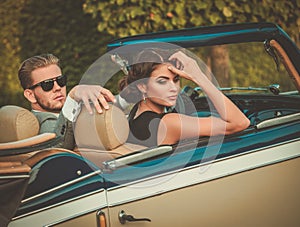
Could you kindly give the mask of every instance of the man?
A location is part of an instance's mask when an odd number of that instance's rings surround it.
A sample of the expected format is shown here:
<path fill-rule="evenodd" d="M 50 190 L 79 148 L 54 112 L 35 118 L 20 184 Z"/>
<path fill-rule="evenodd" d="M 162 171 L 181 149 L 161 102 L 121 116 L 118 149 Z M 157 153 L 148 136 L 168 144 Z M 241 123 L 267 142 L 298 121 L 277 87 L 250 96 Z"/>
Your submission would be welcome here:
<path fill-rule="evenodd" d="M 67 77 L 62 73 L 59 63 L 59 59 L 55 56 L 51 54 L 42 54 L 44 55 L 34 56 L 24 61 L 19 68 L 18 75 L 21 85 L 24 90 L 24 96 L 31 104 L 32 111 L 40 122 L 40 133 L 49 132 L 53 132 L 62 137 L 62 142 L 58 145 L 68 149 L 73 149 L 75 144 L 74 141 L 73 131 L 71 122 L 75 120 L 77 111 L 80 107 L 79 103 L 83 101 L 89 112 L 93 112 L 89 103 L 92 102 L 96 110 L 100 113 L 102 113 L 101 104 L 106 110 L 108 107 L 108 101 L 112 101 L 115 102 L 115 98 L 109 90 L 97 85 L 78 85 L 71 89 L 67 99 L 66 90 Z"/>

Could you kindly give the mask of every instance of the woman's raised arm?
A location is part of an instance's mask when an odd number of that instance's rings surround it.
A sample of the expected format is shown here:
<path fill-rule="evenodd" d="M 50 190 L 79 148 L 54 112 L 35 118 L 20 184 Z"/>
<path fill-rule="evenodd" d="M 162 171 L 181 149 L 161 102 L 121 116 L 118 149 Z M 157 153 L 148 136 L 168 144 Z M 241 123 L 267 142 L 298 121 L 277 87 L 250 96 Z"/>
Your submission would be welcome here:
<path fill-rule="evenodd" d="M 221 118 L 211 117 L 199 118 L 181 115 L 179 114 L 168 114 L 163 117 L 160 129 L 158 141 L 161 143 L 165 143 L 169 140 L 171 141 L 179 136 L 179 139 L 200 136 L 209 136 L 223 134 L 231 134 L 246 129 L 250 123 L 249 119 L 241 112 L 237 106 L 218 89 L 212 83 L 201 70 L 196 61 L 182 52 L 177 52 L 170 57 L 172 59 L 178 59 L 183 65 L 183 69 L 180 70 L 172 66 L 167 67 L 169 70 L 174 73 L 197 84 L 206 94 L 213 104 Z"/>

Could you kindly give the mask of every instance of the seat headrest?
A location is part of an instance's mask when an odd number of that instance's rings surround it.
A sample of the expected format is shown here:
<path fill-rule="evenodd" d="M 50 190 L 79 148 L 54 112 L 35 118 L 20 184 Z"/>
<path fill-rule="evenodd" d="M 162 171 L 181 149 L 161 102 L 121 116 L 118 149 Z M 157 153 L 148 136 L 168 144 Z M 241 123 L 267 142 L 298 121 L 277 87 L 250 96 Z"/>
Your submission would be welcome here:
<path fill-rule="evenodd" d="M 93 114 L 88 113 L 87 109 L 83 105 L 81 111 L 75 123 L 74 128 L 75 141 L 79 149 L 82 148 L 90 148 L 102 150 L 112 150 L 116 148 L 125 143 L 128 137 L 129 133 L 129 125 L 126 117 L 122 110 L 115 106 L 110 103 L 108 111 L 103 109 L 103 114 L 96 113 L 95 109 Z"/>
<path fill-rule="evenodd" d="M 24 108 L 17 106 L 11 105 L 7 105 L 0 108 L 0 143 L 5 143 L 25 139 L 37 135 L 39 131 L 39 123 L 36 117 L 28 110 Z"/>

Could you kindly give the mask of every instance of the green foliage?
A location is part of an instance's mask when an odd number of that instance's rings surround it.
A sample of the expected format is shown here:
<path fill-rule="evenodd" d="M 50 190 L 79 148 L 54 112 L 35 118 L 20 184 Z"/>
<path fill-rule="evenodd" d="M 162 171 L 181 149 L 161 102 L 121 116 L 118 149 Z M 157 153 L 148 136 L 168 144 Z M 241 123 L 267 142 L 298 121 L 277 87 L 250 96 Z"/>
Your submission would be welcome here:
<path fill-rule="evenodd" d="M 230 79 L 231 86 L 260 87 L 267 86 L 273 84 L 280 84 L 280 91 L 287 91 L 295 89 L 291 80 L 288 79 L 289 77 L 285 69 L 284 68 L 283 64 L 279 64 L 279 71 L 273 58 L 267 54 L 263 47 L 261 43 L 248 43 L 246 44 L 230 45 L 230 51 L 233 53 L 240 53 L 237 55 L 232 55 L 231 58 L 232 65 L 230 74 L 235 76 Z M 250 55 L 251 60 L 242 61 L 239 59 L 248 59 Z"/>
<path fill-rule="evenodd" d="M 279 24 L 299 45 L 300 18 L 297 16 L 300 15 L 300 0 L 294 0 L 277 1 L 269 0 L 238 0 L 234 1 L 230 0 L 177 0 L 175 4 L 172 0 L 157 1 L 115 0 L 84 0 L 83 8 L 85 12 L 91 14 L 98 23 L 98 28 L 100 32 L 106 32 L 116 37 L 121 37 L 163 30 L 167 30 L 217 24 L 267 21 Z"/>
<path fill-rule="evenodd" d="M 24 4 L 24 0 L 17 1 L 5 0 L 0 3 L 0 14 L 1 18 L 0 23 L 1 30 L 0 35 L 0 90 L 1 93 L 0 97 L 0 106 L 1 106 L 7 103 L 16 104 L 24 101 L 21 88 L 16 80 L 17 79 L 16 75 L 18 67 L 19 67 L 20 59 L 19 55 L 21 50 L 20 44 L 20 37 L 21 33 L 18 22 L 20 18 L 20 12 Z"/>
<path fill-rule="evenodd" d="M 63 72 L 67 74 L 69 79 L 69 88 L 78 83 L 82 75 L 91 64 L 105 52 L 106 43 L 114 39 L 130 35 L 184 28 L 217 24 L 263 21 L 278 23 L 295 41 L 299 46 L 300 42 L 300 0 L 294 0 L 235 0 L 177 0 L 174 4 L 173 0 L 154 1 L 150 0 L 52 0 L 48 1 L 34 0 L 1 0 L 0 5 L 1 26 L 0 39 L 0 106 L 7 104 L 16 104 L 28 107 L 28 103 L 24 98 L 17 77 L 17 71 L 20 64 L 24 59 L 34 55 L 49 52 L 58 56 L 61 60 Z M 111 79 L 106 86 L 116 92 L 117 79 Z M 242 56 L 244 60 L 251 61 L 247 56 Z M 232 78 L 235 82 L 239 78 Z"/>
<path fill-rule="evenodd" d="M 22 91 L 17 76 L 17 71 L 21 61 L 32 56 L 44 53 L 52 53 L 60 58 L 63 72 L 68 75 L 68 89 L 78 83 L 82 75 L 93 62 L 105 52 L 106 48 L 104 43 L 113 38 L 108 35 L 100 33 L 97 29 L 97 23 L 88 15 L 82 11 L 82 0 L 53 0 L 49 1 L 31 0 L 7 0 L 0 2 L 1 22 L 1 40 L 1 55 L 0 82 L 1 92 L 9 97 L 1 98 L 0 105 L 11 104 L 17 104 L 23 106 L 28 106 L 28 102 L 23 97 Z M 4 93 L 2 89 L 6 89 Z"/>
<path fill-rule="evenodd" d="M 116 1 L 110 0 L 84 0 L 83 10 L 92 15 L 98 23 L 98 27 L 99 31 L 108 33 L 116 37 L 121 37 L 145 33 L 156 32 L 162 30 L 171 30 L 176 29 L 210 25 L 230 23 L 257 22 L 271 22 L 279 24 L 294 40 L 300 46 L 299 34 L 300 28 L 300 0 L 287 0 L 283 1 L 277 0 L 200 0 L 177 0 L 174 4 L 173 0 L 155 1 L 143 0 L 145 1 L 129 0 Z M 257 84 L 264 81 L 266 76 L 272 77 L 272 73 L 264 72 L 258 68 L 251 68 L 247 72 L 244 66 L 244 62 L 248 62 L 255 63 L 256 59 L 252 59 L 237 49 L 231 49 L 231 55 L 239 59 L 244 59 L 244 61 L 240 61 L 240 65 L 230 69 L 231 82 L 234 84 L 241 81 L 245 81 L 244 75 L 253 75 L 258 77 L 263 74 L 265 74 L 257 80 Z M 109 87 L 117 82 L 110 82 Z M 210 54 L 206 49 L 206 54 Z M 110 16 L 113 15 L 113 20 Z"/>
<path fill-rule="evenodd" d="M 96 28 L 97 24 L 90 16 L 83 13 L 81 0 L 53 0 L 49 1 L 29 0 L 22 11 L 22 19 L 20 25 L 23 35 L 21 41 L 22 50 L 21 57 L 26 58 L 38 54 L 48 52 L 53 53 L 61 59 L 62 66 L 64 73 L 68 75 L 69 80 L 68 85 L 71 87 L 78 83 L 82 75 L 87 69 L 105 50 L 102 43 L 111 37 L 102 35 Z"/>

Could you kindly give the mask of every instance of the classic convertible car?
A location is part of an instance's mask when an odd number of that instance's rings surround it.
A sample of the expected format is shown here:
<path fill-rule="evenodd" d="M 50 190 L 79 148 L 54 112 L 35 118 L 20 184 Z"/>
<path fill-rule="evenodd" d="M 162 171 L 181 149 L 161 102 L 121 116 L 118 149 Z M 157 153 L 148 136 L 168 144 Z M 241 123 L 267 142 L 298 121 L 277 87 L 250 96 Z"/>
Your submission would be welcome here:
<path fill-rule="evenodd" d="M 121 72 L 122 66 L 113 67 L 101 64 L 112 56 L 125 56 L 127 50 L 137 49 L 143 46 L 155 46 L 183 48 L 202 58 L 211 48 L 225 45 L 229 52 L 230 65 L 229 73 L 235 76 L 223 82 L 216 76 L 216 84 L 244 113 L 251 120 L 251 125 L 244 131 L 227 136 L 205 137 L 184 140 L 175 145 L 152 147 L 147 147 L 127 142 L 129 129 L 125 111 L 119 106 L 113 106 L 102 114 L 89 115 L 86 110 L 82 109 L 74 126 L 75 137 L 78 148 L 73 151 L 54 147 L 61 138 L 51 133 L 38 135 L 38 123 L 30 111 L 16 106 L 3 106 L 0 110 L 0 226 L 102 226 L 262 226 L 299 226 L 300 222 L 299 210 L 300 206 L 300 179 L 298 175 L 300 168 L 300 51 L 285 32 L 277 25 L 270 23 L 247 23 L 195 28 L 141 35 L 115 40 L 109 44 L 107 54 L 92 66 L 84 76 L 82 82 L 89 80 L 105 85 L 109 78 L 103 79 L 100 71 L 104 68 L 114 69 L 112 75 Z M 186 83 L 182 89 L 180 96 L 187 97 L 194 110 L 188 114 L 200 116 L 208 116 L 215 113 L 200 88 Z M 188 108 L 185 98 L 181 98 L 177 108 L 185 112 Z M 93 74 L 97 74 L 99 78 L 93 78 Z"/>

